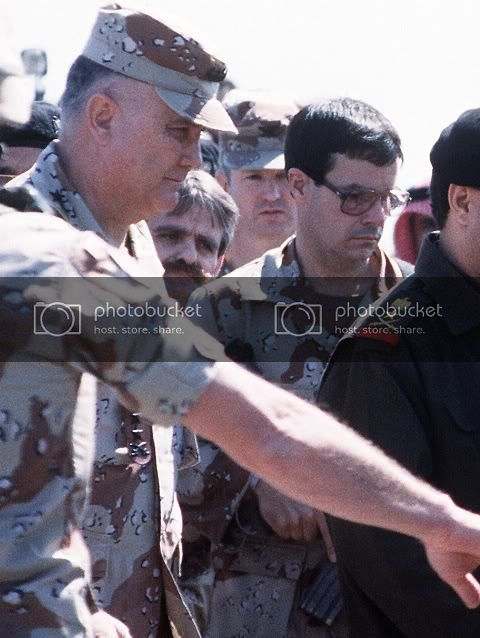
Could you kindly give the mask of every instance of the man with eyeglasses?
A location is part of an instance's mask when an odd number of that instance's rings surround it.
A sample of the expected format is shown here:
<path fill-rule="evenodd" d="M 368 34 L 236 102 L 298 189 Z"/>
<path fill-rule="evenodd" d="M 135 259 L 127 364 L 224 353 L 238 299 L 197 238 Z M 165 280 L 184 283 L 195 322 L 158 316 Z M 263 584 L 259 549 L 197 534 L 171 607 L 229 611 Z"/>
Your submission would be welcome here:
<path fill-rule="evenodd" d="M 432 166 L 431 194 L 433 216 L 441 231 L 429 233 L 423 243 L 415 267 L 415 273 L 380 301 L 372 314 L 355 325 L 355 331 L 338 346 L 326 371 L 319 396 L 322 406 L 328 406 L 336 415 L 420 477 L 442 490 L 447 491 L 460 506 L 479 512 L 480 394 L 480 256 L 479 244 L 480 210 L 480 108 L 466 112 L 442 132 L 430 155 Z M 436 580 L 419 547 L 412 539 L 367 527 L 361 527 L 332 518 L 329 522 L 338 555 L 341 580 L 345 584 L 346 604 L 354 636 L 373 638 L 477 638 L 480 634 L 480 612 L 463 610 L 449 590 Z"/>
<path fill-rule="evenodd" d="M 244 363 L 263 377 L 308 400 L 314 402 L 326 364 L 337 342 L 349 329 L 357 315 L 367 313 L 371 303 L 409 273 L 412 268 L 387 256 L 378 246 L 385 218 L 405 206 L 409 196 L 393 187 L 402 155 L 399 137 L 389 121 L 375 109 L 359 101 L 343 98 L 304 107 L 291 121 L 286 135 L 285 158 L 289 187 L 297 212 L 296 235 L 281 245 L 195 294 L 190 302 L 202 305 L 201 325 L 225 345 L 227 356 Z M 251 476 L 240 478 L 243 471 L 218 454 L 204 473 L 219 512 L 219 494 L 224 496 L 223 523 L 212 526 L 213 508 L 200 512 L 198 528 L 211 536 L 217 576 L 213 588 L 208 636 L 224 635 L 225 626 L 234 634 L 248 629 L 248 636 L 344 637 L 347 631 L 331 543 L 322 514 L 281 495 L 266 483 Z"/>

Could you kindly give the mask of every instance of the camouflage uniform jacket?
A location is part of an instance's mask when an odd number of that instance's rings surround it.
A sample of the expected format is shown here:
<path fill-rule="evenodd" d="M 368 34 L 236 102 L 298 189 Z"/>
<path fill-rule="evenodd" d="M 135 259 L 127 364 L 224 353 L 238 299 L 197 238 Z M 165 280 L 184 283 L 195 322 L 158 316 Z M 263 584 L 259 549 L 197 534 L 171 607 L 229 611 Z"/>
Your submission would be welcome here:
<path fill-rule="evenodd" d="M 189 616 L 171 573 L 172 558 L 181 538 L 181 515 L 175 492 L 175 468 L 173 428 L 149 428 L 138 415 L 132 415 L 120 403 L 113 389 L 100 382 L 97 386 L 96 432 L 96 452 L 90 501 L 83 527 L 83 534 L 92 557 L 92 593 L 96 604 L 127 624 L 135 638 L 145 638 L 158 635 L 162 614 L 162 580 L 165 580 L 167 600 L 171 619 L 183 636 L 198 636 L 193 621 Z M 80 230 L 92 230 L 108 243 L 112 243 L 78 193 L 68 188 L 68 180 L 61 170 L 54 142 L 44 150 L 29 173 L 10 183 L 16 185 L 26 180 L 45 198 L 57 214 Z M 161 277 L 163 273 L 147 224 L 141 222 L 129 227 L 124 247 L 137 261 L 144 277 Z"/>
<path fill-rule="evenodd" d="M 198 536 L 208 537 L 213 545 L 213 568 L 216 578 L 209 577 L 210 591 L 207 595 L 194 586 L 195 574 L 189 574 L 188 588 L 204 599 L 210 598 L 210 609 L 203 621 L 209 627 L 205 634 L 210 637 L 245 636 L 343 636 L 342 621 L 337 616 L 342 605 L 334 566 L 329 563 L 322 540 L 309 544 L 279 539 L 262 520 L 253 490 L 249 488 L 249 475 L 211 444 L 202 442 L 201 447 L 202 465 L 181 474 L 179 486 L 185 525 L 192 539 L 198 543 Z M 225 346 L 228 356 L 245 364 L 260 375 L 309 401 L 314 401 L 329 357 L 340 337 L 329 333 L 297 335 L 275 333 L 275 305 L 302 302 L 315 305 L 319 300 L 317 294 L 306 285 L 296 256 L 294 237 L 281 246 L 192 294 L 191 304 L 199 303 L 202 310 L 196 321 Z M 374 258 L 378 260 L 379 277 L 362 300 L 362 304 L 368 304 L 401 279 L 402 271 L 397 263 L 378 250 Z M 185 567 L 195 561 L 185 546 Z M 204 564 L 197 577 L 204 582 L 208 566 Z"/>
<path fill-rule="evenodd" d="M 150 302 L 161 306 L 165 304 L 163 293 L 148 288 L 141 279 L 142 272 L 133 260 L 104 242 L 93 233 L 81 233 L 55 217 L 41 213 L 4 214 L 0 221 L 0 335 L 0 468 L 0 615 L 3 635 L 30 638 L 91 637 L 90 613 L 85 600 L 85 590 L 89 577 L 89 559 L 80 530 L 93 460 L 93 431 L 96 401 L 96 378 L 114 386 L 121 401 L 132 412 L 141 413 L 153 423 L 168 427 L 180 417 L 210 381 L 214 369 L 200 357 L 188 335 L 164 339 L 160 335 L 148 343 L 148 348 L 135 337 L 124 340 L 92 335 L 93 331 L 44 339 L 34 335 L 35 303 L 54 301 L 67 304 L 72 302 L 72 282 L 80 282 L 87 294 L 82 309 L 82 325 L 91 326 L 95 308 L 105 297 L 119 300 L 120 304 Z M 12 242 L 12 237 L 21 237 L 22 241 Z M 137 361 L 137 347 L 142 353 Z"/>

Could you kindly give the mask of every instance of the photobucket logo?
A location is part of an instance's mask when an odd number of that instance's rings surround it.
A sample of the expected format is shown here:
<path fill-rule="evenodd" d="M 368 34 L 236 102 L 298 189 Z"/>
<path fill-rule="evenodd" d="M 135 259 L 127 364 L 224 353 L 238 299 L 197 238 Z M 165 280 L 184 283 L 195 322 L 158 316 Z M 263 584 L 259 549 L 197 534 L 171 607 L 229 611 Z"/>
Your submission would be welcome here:
<path fill-rule="evenodd" d="M 336 320 L 345 319 L 351 319 L 352 322 L 358 319 L 372 318 L 389 327 L 393 326 L 401 320 L 410 318 L 414 319 L 439 317 L 443 317 L 443 308 L 440 304 L 424 306 L 418 301 L 414 303 L 405 298 L 387 302 L 378 306 L 371 304 L 367 306 L 358 306 L 354 305 L 349 302 L 344 306 L 337 307 L 336 312 Z"/>
<path fill-rule="evenodd" d="M 274 330 L 276 335 L 290 335 L 298 337 L 309 335 L 318 335 L 322 334 L 322 308 L 320 304 L 308 304 L 301 302 L 293 302 L 289 304 L 279 302 L 275 305 L 274 312 Z"/>
<path fill-rule="evenodd" d="M 189 318 L 196 317 L 202 317 L 201 309 L 199 303 L 192 306 L 182 306 L 177 302 L 170 305 L 163 304 L 159 305 L 154 305 L 148 302 L 141 304 L 128 304 L 124 306 L 112 306 L 108 301 L 105 305 L 96 307 L 94 315 L 95 321 L 107 318 L 115 319 L 134 318 L 146 318 L 150 319 L 157 318 L 161 319 L 170 317 L 171 318 L 185 317 Z"/>
<path fill-rule="evenodd" d="M 33 318 L 34 322 L 33 331 L 35 335 L 47 335 L 61 337 L 68 334 L 77 335 L 81 334 L 81 306 L 78 304 L 66 304 L 62 302 L 57 302 L 47 303 L 37 302 L 34 306 L 34 311 Z"/>

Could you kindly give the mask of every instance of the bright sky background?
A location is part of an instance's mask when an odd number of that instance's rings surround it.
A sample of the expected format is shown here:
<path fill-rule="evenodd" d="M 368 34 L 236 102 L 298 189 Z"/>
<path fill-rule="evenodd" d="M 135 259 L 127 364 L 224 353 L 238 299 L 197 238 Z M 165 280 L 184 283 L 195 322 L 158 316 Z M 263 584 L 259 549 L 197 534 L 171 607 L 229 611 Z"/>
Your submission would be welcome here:
<path fill-rule="evenodd" d="M 144 0 L 143 5 L 155 7 L 158 12 L 170 12 L 196 26 L 201 33 L 200 42 L 213 42 L 213 51 L 229 65 L 231 77 L 240 87 L 270 89 L 305 100 L 331 96 L 346 95 L 370 102 L 391 119 L 402 136 L 405 158 L 401 184 L 407 186 L 429 178 L 428 151 L 441 130 L 463 111 L 480 105 L 480 1 L 473 0 L 292 0 Z M 1 21 L 6 23 L 19 49 L 36 46 L 44 48 L 48 53 L 47 99 L 56 100 L 60 95 L 69 65 L 80 52 L 93 22 L 97 6 L 108 3 L 97 0 L 0 0 Z M 141 6 L 137 0 L 131 0 L 126 6 Z"/>

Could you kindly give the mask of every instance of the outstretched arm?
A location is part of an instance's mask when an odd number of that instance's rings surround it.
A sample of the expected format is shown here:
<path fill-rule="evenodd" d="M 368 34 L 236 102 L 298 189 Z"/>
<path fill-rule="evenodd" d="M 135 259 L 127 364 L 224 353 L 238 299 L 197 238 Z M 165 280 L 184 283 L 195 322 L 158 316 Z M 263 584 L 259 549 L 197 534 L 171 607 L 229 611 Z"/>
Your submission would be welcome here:
<path fill-rule="evenodd" d="M 352 521 L 383 527 L 416 537 L 424 543 L 432 567 L 454 589 L 468 607 L 476 607 L 480 602 L 480 586 L 470 573 L 480 562 L 480 517 L 456 507 L 450 498 L 412 475 L 374 446 L 332 417 L 293 395 L 266 382 L 231 363 L 217 364 L 217 375 L 184 419 L 186 425 L 199 434 L 210 439 L 226 451 L 236 461 L 265 479 L 284 493 L 313 507 Z"/>

